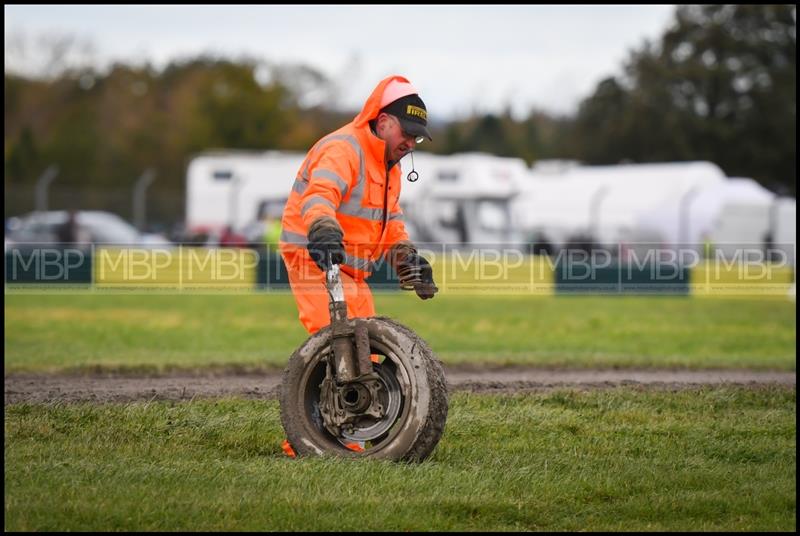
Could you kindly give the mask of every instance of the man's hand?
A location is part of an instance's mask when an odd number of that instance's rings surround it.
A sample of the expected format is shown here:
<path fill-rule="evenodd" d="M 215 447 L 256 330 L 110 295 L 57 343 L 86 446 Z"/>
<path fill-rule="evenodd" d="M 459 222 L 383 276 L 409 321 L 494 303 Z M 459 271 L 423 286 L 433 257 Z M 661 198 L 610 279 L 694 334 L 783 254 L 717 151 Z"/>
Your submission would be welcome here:
<path fill-rule="evenodd" d="M 400 280 L 400 287 L 404 290 L 414 290 L 421 299 L 431 299 L 438 290 L 433 280 L 432 267 L 424 257 L 420 256 L 410 243 L 402 242 L 393 247 L 389 257 L 391 263 Z"/>
<path fill-rule="evenodd" d="M 312 259 L 315 263 L 323 272 L 329 270 L 332 264 L 340 264 L 344 262 L 345 254 L 343 243 L 343 232 L 337 221 L 329 217 L 320 217 L 311 224 L 308 234 L 308 243 L 307 248 Z"/>
<path fill-rule="evenodd" d="M 438 289 L 433 281 L 432 268 L 427 259 L 415 253 L 413 255 L 407 256 L 405 260 L 398 265 L 397 270 L 401 288 L 408 290 L 413 289 L 422 300 L 433 298 Z"/>

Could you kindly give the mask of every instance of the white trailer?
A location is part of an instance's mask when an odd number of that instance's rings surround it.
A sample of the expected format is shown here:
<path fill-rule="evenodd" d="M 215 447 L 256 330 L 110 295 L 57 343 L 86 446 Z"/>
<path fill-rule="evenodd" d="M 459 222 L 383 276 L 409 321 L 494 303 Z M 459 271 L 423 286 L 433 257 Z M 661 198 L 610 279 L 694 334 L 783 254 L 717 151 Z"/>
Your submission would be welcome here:
<path fill-rule="evenodd" d="M 280 217 L 298 171 L 305 157 L 305 153 L 276 151 L 258 152 L 234 151 L 216 151 L 201 154 L 192 158 L 188 166 L 186 181 L 186 229 L 191 232 L 218 232 L 226 226 L 232 226 L 234 230 L 241 230 L 249 223 L 257 220 L 265 212 L 273 216 Z"/>
<path fill-rule="evenodd" d="M 410 236 L 414 241 L 452 244 L 469 243 L 520 243 L 521 236 L 512 219 L 510 204 L 527 178 L 528 170 L 523 160 L 476 153 L 455 154 L 446 156 L 414 152 L 414 167 L 420 177 L 417 182 L 408 182 L 405 178 L 412 169 L 411 156 L 406 156 L 401 163 L 402 185 L 400 200 Z M 225 151 L 204 153 L 192 159 L 188 167 L 187 186 L 186 227 L 190 232 L 218 232 L 228 225 L 239 231 L 258 218 L 259 212 L 265 210 L 279 217 L 306 154 L 274 151 L 260 152 Z"/>
<path fill-rule="evenodd" d="M 633 164 L 614 166 L 567 166 L 553 172 L 532 171 L 522 193 L 514 203 L 516 222 L 530 235 L 546 236 L 548 241 L 561 244 L 576 236 L 591 237 L 596 243 L 643 242 L 675 243 L 681 240 L 681 214 L 694 192 L 725 182 L 725 176 L 720 168 L 708 162 L 683 162 L 655 164 Z"/>
<path fill-rule="evenodd" d="M 436 155 L 428 153 L 414 152 L 413 157 L 413 167 L 419 174 L 418 182 L 408 182 L 404 179 L 412 169 L 411 155 L 402 160 L 402 173 L 403 181 L 400 201 L 404 212 L 407 228 L 412 239 L 418 242 L 450 245 L 503 244 L 519 246 L 522 240 L 522 235 L 514 224 L 510 203 L 518 194 L 528 175 L 528 168 L 522 159 L 501 157 L 479 153 L 462 153 L 450 155 Z"/>
<path fill-rule="evenodd" d="M 682 162 L 677 163 L 600 166 L 560 165 L 535 167 L 521 193 L 514 202 L 515 221 L 527 234 L 561 246 L 577 237 L 589 237 L 596 243 L 609 245 L 622 244 L 635 249 L 635 244 L 690 247 L 701 251 L 708 241 L 730 258 L 742 247 L 766 249 L 771 246 L 784 252 L 784 256 L 794 265 L 795 247 L 796 201 L 791 198 L 780 198 L 750 178 L 726 177 L 720 168 L 710 162 Z"/>
<path fill-rule="evenodd" d="M 712 242 L 729 253 L 728 249 L 742 246 L 763 247 L 771 230 L 771 207 L 776 196 L 753 180 L 748 178 L 731 178 L 721 185 L 701 191 L 693 201 L 689 213 L 689 226 L 697 233 L 708 238 Z"/>
<path fill-rule="evenodd" d="M 773 243 L 773 247 L 784 252 L 792 266 L 796 266 L 797 253 L 796 242 L 796 199 L 785 197 L 775 199 L 771 207 L 771 223 Z"/>

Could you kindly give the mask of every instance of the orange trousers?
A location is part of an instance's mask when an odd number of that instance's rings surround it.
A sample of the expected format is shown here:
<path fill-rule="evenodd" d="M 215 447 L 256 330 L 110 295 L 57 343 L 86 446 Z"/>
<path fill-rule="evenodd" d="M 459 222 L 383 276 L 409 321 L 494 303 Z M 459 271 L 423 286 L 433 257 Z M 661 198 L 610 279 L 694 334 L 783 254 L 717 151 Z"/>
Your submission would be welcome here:
<path fill-rule="evenodd" d="M 291 289 L 298 307 L 300 321 L 311 335 L 330 324 L 329 297 L 325 284 L 325 275 L 313 261 L 307 251 L 298 249 L 281 251 L 287 271 Z M 368 284 L 363 280 L 356 279 L 343 271 L 340 272 L 349 318 L 368 317 L 375 316 L 374 300 Z"/>

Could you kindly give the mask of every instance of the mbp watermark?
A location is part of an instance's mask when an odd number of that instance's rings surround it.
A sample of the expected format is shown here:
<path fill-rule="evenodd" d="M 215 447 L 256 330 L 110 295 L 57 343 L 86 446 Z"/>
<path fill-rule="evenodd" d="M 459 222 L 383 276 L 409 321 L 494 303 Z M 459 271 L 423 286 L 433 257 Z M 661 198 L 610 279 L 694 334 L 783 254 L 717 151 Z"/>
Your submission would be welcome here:
<path fill-rule="evenodd" d="M 449 260 L 448 278 L 453 282 L 458 282 L 459 278 L 468 276 L 483 283 L 492 282 L 506 282 L 512 279 L 511 274 L 525 264 L 525 256 L 520 250 L 505 248 L 493 249 L 475 248 L 477 249 L 465 250 L 457 249 L 453 250 Z"/>
<path fill-rule="evenodd" d="M 649 243 L 633 243 L 593 246 L 569 244 L 553 248 L 549 255 L 532 255 L 524 244 L 469 244 L 419 243 L 416 250 L 431 263 L 435 283 L 441 292 L 462 291 L 507 294 L 597 293 L 688 294 L 782 294 L 794 280 L 796 255 L 793 244 L 777 244 L 767 248 L 757 244 L 691 244 L 669 245 Z M 110 289 L 186 291 L 195 290 L 225 291 L 264 290 L 288 290 L 290 271 L 297 289 L 299 282 L 324 289 L 321 272 L 301 248 L 287 258 L 273 250 L 183 246 L 146 248 L 138 246 L 22 245 L 16 244 L 6 249 L 6 289 L 38 283 L 45 286 L 64 283 L 90 285 L 96 290 Z M 365 277 L 371 289 L 397 290 L 399 282 L 384 244 L 366 244 L 358 248 L 346 248 L 342 272 L 353 278 Z"/>
<path fill-rule="evenodd" d="M 731 255 L 721 251 L 715 251 L 712 265 L 713 271 L 713 278 L 717 280 L 734 271 L 736 279 L 747 282 L 765 280 L 769 281 L 775 277 L 774 269 L 790 267 L 788 253 L 782 249 L 742 248 L 736 248 Z"/>
<path fill-rule="evenodd" d="M 85 250 L 77 248 L 63 247 L 14 247 L 6 253 L 6 284 L 36 282 L 42 283 L 55 282 L 73 283 L 78 282 L 82 283 L 89 282 L 85 277 L 87 269 L 86 265 L 91 258 Z"/>
<path fill-rule="evenodd" d="M 531 255 L 517 245 L 439 244 L 426 244 L 426 250 L 433 252 L 434 266 L 440 288 L 455 290 L 477 289 L 490 292 L 525 291 L 537 293 L 543 289 L 558 293 L 577 293 L 690 294 L 700 291 L 700 285 L 721 283 L 734 293 L 770 293 L 783 294 L 794 279 L 795 256 L 793 243 L 766 248 L 759 244 L 720 244 L 713 248 L 700 244 L 623 243 L 594 246 L 568 243 L 554 249 L 549 255 Z"/>
<path fill-rule="evenodd" d="M 134 283 L 155 282 L 159 281 L 159 275 L 174 262 L 173 251 L 165 249 L 140 249 L 134 248 L 112 249 L 99 248 L 97 252 L 98 259 L 97 278 L 96 283 Z"/>
<path fill-rule="evenodd" d="M 688 270 L 698 265 L 700 261 L 700 255 L 694 248 L 671 248 L 655 247 L 643 251 L 635 249 L 628 250 L 627 260 L 621 264 L 625 272 L 625 281 L 631 281 L 635 279 L 634 273 L 647 272 L 648 279 L 655 281 L 677 280 L 682 281 L 688 277 Z"/>
<path fill-rule="evenodd" d="M 259 253 L 254 250 L 234 248 L 216 248 L 178 247 L 169 249 L 155 248 L 147 249 L 135 248 L 113 249 L 99 249 L 97 256 L 96 283 L 101 286 L 124 287 L 131 284 L 140 286 L 149 284 L 156 288 L 173 287 L 180 290 L 193 289 L 225 289 L 230 288 L 255 287 L 255 271 L 260 261 Z"/>
<path fill-rule="evenodd" d="M 259 264 L 259 253 L 253 250 L 211 249 L 191 249 L 188 253 L 187 260 L 188 268 L 185 283 L 190 284 L 207 282 L 209 281 L 215 284 L 238 284 L 251 281 L 253 272 Z"/>

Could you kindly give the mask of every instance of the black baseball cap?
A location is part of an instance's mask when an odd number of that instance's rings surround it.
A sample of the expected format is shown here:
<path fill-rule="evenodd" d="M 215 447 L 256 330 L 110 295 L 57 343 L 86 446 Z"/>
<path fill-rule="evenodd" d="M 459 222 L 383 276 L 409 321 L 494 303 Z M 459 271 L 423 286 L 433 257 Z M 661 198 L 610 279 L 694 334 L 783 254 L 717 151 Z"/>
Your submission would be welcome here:
<path fill-rule="evenodd" d="M 424 137 L 432 141 L 432 138 L 427 127 L 427 111 L 424 103 L 418 94 L 411 94 L 400 98 L 390 103 L 379 111 L 384 112 L 397 117 L 400 122 L 402 129 L 415 137 Z"/>

